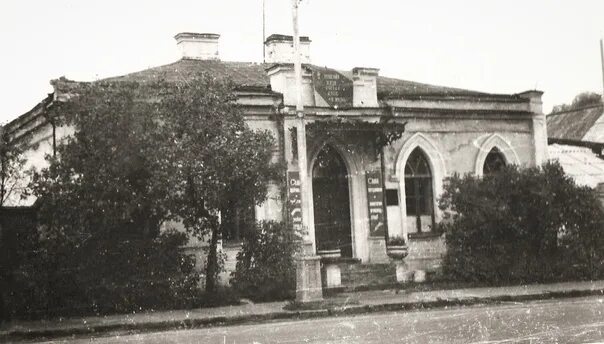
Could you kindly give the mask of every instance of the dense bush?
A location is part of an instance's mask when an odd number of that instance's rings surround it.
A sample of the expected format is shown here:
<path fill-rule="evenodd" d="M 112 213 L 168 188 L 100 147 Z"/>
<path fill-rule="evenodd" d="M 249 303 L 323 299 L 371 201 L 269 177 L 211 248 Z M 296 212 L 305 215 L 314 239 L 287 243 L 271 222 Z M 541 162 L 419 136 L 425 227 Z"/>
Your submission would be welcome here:
<path fill-rule="evenodd" d="M 577 186 L 571 178 L 566 176 L 558 163 L 546 163 L 543 167 L 522 169 L 515 166 L 507 166 L 501 172 L 481 178 L 469 175 L 462 177 L 456 175 L 449 179 L 439 205 L 445 213 L 443 222 L 439 225 L 446 234 L 447 252 L 444 260 L 443 271 L 446 277 L 456 280 L 496 283 L 519 283 L 600 278 L 604 276 L 604 213 L 595 193 L 591 188 Z"/>
<path fill-rule="evenodd" d="M 0 206 L 0 323 L 4 319 L 8 319 L 11 312 L 8 308 L 7 302 L 10 289 L 13 284 L 13 270 L 21 265 L 26 256 L 26 253 L 31 251 L 33 244 L 38 240 L 35 234 L 36 222 L 35 215 L 36 211 L 35 208 L 6 209 Z"/>
<path fill-rule="evenodd" d="M 236 271 L 232 273 L 231 285 L 242 295 L 256 301 L 280 300 L 295 297 L 295 284 L 296 272 L 294 256 L 298 249 L 300 240 L 298 235 L 282 223 L 272 222 L 262 222 L 257 224 L 255 229 L 248 230 L 244 238 L 241 252 L 237 256 Z"/>
<path fill-rule="evenodd" d="M 194 269 L 195 262 L 193 258 L 182 253 L 181 247 L 188 241 L 186 235 L 175 231 L 165 231 L 154 239 L 132 238 L 120 240 L 92 237 L 81 241 L 59 236 L 35 238 L 21 254 L 20 260 L 16 266 L 11 267 L 10 280 L 6 286 L 5 301 L 8 312 L 7 316 L 35 318 L 61 315 L 104 314 L 108 313 L 184 307 L 195 302 L 199 295 L 199 275 Z"/>

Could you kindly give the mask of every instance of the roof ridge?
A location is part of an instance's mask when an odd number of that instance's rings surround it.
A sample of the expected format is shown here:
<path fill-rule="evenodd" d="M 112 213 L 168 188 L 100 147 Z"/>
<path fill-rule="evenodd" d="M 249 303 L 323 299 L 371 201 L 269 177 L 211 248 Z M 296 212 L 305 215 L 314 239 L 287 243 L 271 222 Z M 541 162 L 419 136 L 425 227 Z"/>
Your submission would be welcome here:
<path fill-rule="evenodd" d="M 573 109 L 556 112 L 552 112 L 547 115 L 548 117 L 562 114 L 566 114 L 568 113 L 581 111 L 585 110 L 599 107 L 603 107 L 604 109 L 604 103 L 597 103 L 599 104 L 594 104 L 588 105 L 581 107 Z"/>
<path fill-rule="evenodd" d="M 128 73 L 120 75 L 111 76 L 104 78 L 96 80 L 94 81 L 100 81 L 111 80 L 125 77 L 139 73 L 147 71 L 152 69 L 166 67 L 174 65 L 186 59 L 182 58 L 178 60 L 170 63 L 159 65 L 146 67 L 146 68 Z"/>

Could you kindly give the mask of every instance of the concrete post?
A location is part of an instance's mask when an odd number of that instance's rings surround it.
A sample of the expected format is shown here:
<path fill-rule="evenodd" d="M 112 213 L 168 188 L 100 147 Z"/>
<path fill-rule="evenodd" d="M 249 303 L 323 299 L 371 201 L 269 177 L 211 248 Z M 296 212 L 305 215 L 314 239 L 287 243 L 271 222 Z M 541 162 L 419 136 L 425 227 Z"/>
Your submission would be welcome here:
<path fill-rule="evenodd" d="M 320 269 L 320 256 L 298 256 L 296 262 L 296 302 L 309 302 L 322 300 L 321 272 Z"/>
<path fill-rule="evenodd" d="M 397 282 L 406 283 L 411 282 L 413 279 L 413 271 L 409 269 L 409 267 L 406 262 L 405 262 L 401 260 L 397 260 L 395 264 L 396 266 L 396 276 Z"/>
<path fill-rule="evenodd" d="M 298 119 L 297 137 L 299 176 L 300 180 L 301 198 L 302 225 L 304 230 L 308 230 L 309 226 L 309 209 L 310 209 L 307 189 L 308 185 L 307 176 L 308 167 L 307 162 L 306 132 L 304 114 L 304 110 L 302 100 L 302 78 L 299 34 L 298 31 L 298 0 L 292 0 L 292 8 L 294 51 L 294 65 L 296 81 L 296 115 Z M 299 256 L 297 260 L 296 271 L 297 282 L 296 283 L 296 300 L 299 302 L 317 301 L 322 299 L 322 289 L 320 263 L 320 257 L 316 255 L 313 241 L 308 240 L 308 234 L 306 234 L 304 240 L 304 250 L 303 255 Z"/>
<path fill-rule="evenodd" d="M 325 273 L 326 287 L 329 288 L 340 287 L 341 285 L 341 271 L 340 266 L 336 263 L 325 263 L 324 266 Z"/>
<path fill-rule="evenodd" d="M 298 257 L 296 275 L 297 279 L 296 288 L 296 301 L 303 302 L 322 300 L 322 285 L 320 263 L 320 257 L 316 255 L 314 240 L 314 233 L 306 233 L 304 235 L 304 246 L 302 255 Z M 313 227 L 309 226 L 309 202 L 307 189 L 308 185 L 307 172 L 307 154 L 305 128 L 305 124 L 303 116 L 301 115 L 297 132 L 298 155 L 301 195 L 303 230 L 306 231 Z"/>

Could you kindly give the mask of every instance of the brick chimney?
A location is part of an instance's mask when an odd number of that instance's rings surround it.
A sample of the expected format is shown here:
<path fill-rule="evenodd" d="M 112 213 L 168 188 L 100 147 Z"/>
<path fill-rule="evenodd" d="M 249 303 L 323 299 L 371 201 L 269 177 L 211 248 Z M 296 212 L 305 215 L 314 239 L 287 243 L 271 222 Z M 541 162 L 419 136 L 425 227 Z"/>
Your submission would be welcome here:
<path fill-rule="evenodd" d="M 183 32 L 178 34 L 174 37 L 177 42 L 177 45 L 180 49 L 182 54 L 182 58 L 186 59 L 207 60 L 219 60 L 219 52 L 218 48 L 220 35 L 212 33 L 197 33 Z"/>
<path fill-rule="evenodd" d="M 288 35 L 272 34 L 265 40 L 265 61 L 268 63 L 293 63 L 294 57 L 293 37 Z M 310 58 L 309 49 L 311 41 L 308 36 L 300 36 L 300 43 L 301 63 L 310 63 Z"/>

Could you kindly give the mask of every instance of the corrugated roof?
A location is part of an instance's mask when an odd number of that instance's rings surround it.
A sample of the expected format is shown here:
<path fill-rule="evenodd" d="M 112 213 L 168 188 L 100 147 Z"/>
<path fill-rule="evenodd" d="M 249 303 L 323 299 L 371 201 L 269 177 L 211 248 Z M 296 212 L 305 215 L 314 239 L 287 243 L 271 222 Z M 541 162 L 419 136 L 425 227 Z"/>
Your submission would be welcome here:
<path fill-rule="evenodd" d="M 185 80 L 190 74 L 198 72 L 206 72 L 219 77 L 229 78 L 238 86 L 270 89 L 270 80 L 265 70 L 274 64 L 263 63 L 238 62 L 211 60 L 182 59 L 173 63 L 121 76 L 104 79 L 108 81 L 135 81 L 142 82 L 149 81 L 159 78 L 163 78 L 167 81 Z M 448 87 L 439 86 L 404 80 L 379 76 L 377 82 L 378 96 L 395 95 L 421 95 L 425 94 L 447 96 L 483 96 L 489 94 L 480 92 Z M 343 75 L 351 79 L 352 71 L 338 71 Z"/>
<path fill-rule="evenodd" d="M 589 186 L 594 188 L 599 184 L 604 182 L 604 160 L 597 157 L 590 148 L 566 145 L 553 144 L 548 146 L 548 152 L 550 160 L 558 160 L 565 172 L 575 180 L 577 184 Z"/>
<path fill-rule="evenodd" d="M 549 114 L 547 117 L 547 127 L 548 137 L 552 138 L 581 141 L 602 115 L 604 111 L 602 104 L 584 108 L 562 112 Z"/>

